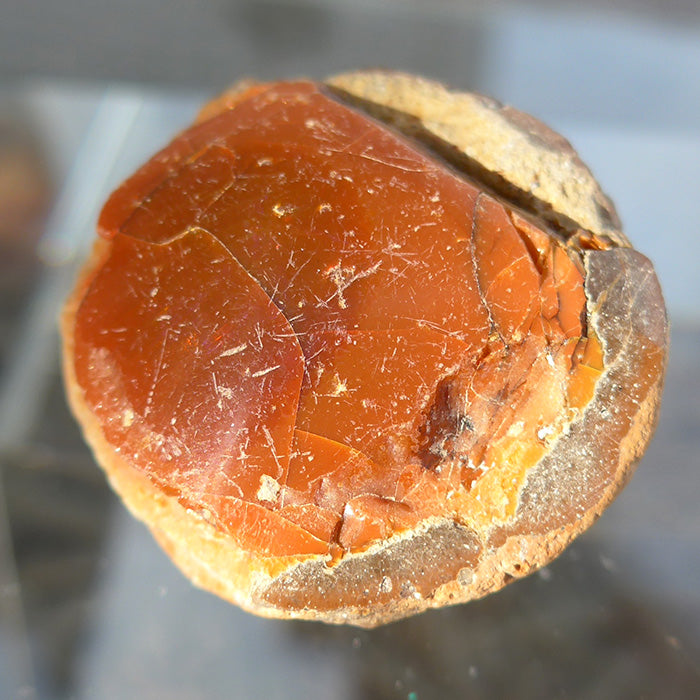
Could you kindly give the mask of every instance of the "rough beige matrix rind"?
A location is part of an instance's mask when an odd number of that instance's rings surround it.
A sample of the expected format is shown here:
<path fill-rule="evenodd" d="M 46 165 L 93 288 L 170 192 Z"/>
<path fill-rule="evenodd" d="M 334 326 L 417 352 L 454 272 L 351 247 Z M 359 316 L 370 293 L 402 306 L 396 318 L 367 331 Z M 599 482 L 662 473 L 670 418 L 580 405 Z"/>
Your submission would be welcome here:
<path fill-rule="evenodd" d="M 426 610 L 480 597 L 546 564 L 597 518 L 625 484 L 650 439 L 656 423 L 668 347 L 668 327 L 662 295 L 651 262 L 631 248 L 611 203 L 567 142 L 533 118 L 478 95 L 454 92 L 439 84 L 405 74 L 376 71 L 339 75 L 320 85 L 301 84 L 299 101 L 319 100 L 350 121 L 363 114 L 377 139 L 399 138 L 397 149 L 415 147 L 417 161 L 464 179 L 454 187 L 476 192 L 471 247 L 481 242 L 479 211 L 517 228 L 544 283 L 562 274 L 583 279 L 582 336 L 564 327 L 571 372 L 562 400 L 561 414 L 544 426 L 532 424 L 534 400 L 518 399 L 523 416 L 493 413 L 509 430 L 483 419 L 493 444 L 479 444 L 479 418 L 454 409 L 457 390 L 468 396 L 488 356 L 519 357 L 513 348 L 528 341 L 489 291 L 506 273 L 490 273 L 485 252 L 474 251 L 477 290 L 490 314 L 485 351 L 469 364 L 445 360 L 412 419 L 399 424 L 397 435 L 344 445 L 312 428 L 334 422 L 312 414 L 316 404 L 328 411 L 353 388 L 350 375 L 311 364 L 311 348 L 325 359 L 326 345 L 313 345 L 317 324 L 300 330 L 288 300 L 317 320 L 306 297 L 277 297 L 279 284 L 257 287 L 254 255 L 245 270 L 238 265 L 254 243 L 235 251 L 233 234 L 217 232 L 206 215 L 225 203 L 235 181 L 241 187 L 277 157 L 290 158 L 283 142 L 270 156 L 248 163 L 244 152 L 212 137 L 196 150 L 196 139 L 228 111 L 256 101 L 266 110 L 288 88 L 245 83 L 205 107 L 196 126 L 150 162 L 111 198 L 100 221 L 101 234 L 63 313 L 64 369 L 70 404 L 113 487 L 181 568 L 197 584 L 259 615 L 374 626 Z M 98 346 L 95 324 L 105 323 L 103 334 L 123 333 L 118 310 L 90 306 L 109 284 L 140 282 L 125 267 L 133 258 L 166 287 L 164 250 L 181 259 L 183 286 L 189 261 L 207 261 L 228 273 L 216 285 L 250 286 L 250 296 L 241 303 L 273 318 L 279 339 L 270 352 L 289 342 L 294 347 L 281 360 L 241 370 L 241 385 L 263 378 L 300 399 L 292 446 L 272 450 L 273 470 L 254 472 L 266 448 L 279 438 L 261 427 L 261 442 L 226 459 L 247 459 L 252 479 L 223 492 L 224 469 L 203 475 L 179 453 L 201 454 L 202 472 L 208 470 L 208 453 L 192 442 L 181 445 L 168 431 L 158 400 L 169 381 L 171 399 L 186 384 L 167 373 L 176 371 L 175 344 L 186 357 L 206 357 L 212 345 L 172 325 L 165 333 L 155 374 L 147 367 L 148 347 L 121 356 Z M 381 258 L 373 267 L 329 265 L 324 278 L 336 291 L 325 300 L 333 315 L 333 337 L 343 360 L 346 343 L 386 337 L 370 311 L 356 319 L 360 330 L 342 326 L 355 303 L 354 293 L 384 268 Z M 255 341 L 252 336 L 211 358 L 214 402 L 209 412 L 219 420 L 236 387 L 220 385 L 219 363 L 243 356 Z M 404 344 L 433 338 L 434 328 L 421 323 L 396 335 Z M 300 205 L 275 201 L 272 215 L 289 228 Z M 456 330 L 444 342 L 443 355 L 458 357 L 469 344 Z M 141 406 L 128 399 L 136 375 L 147 378 Z M 196 173 L 179 186 L 187 201 L 174 201 L 170 194 L 184 171 Z M 171 299 L 153 322 L 167 322 L 175 312 Z M 525 309 L 537 329 L 550 328 L 533 309 Z M 551 372 L 561 372 L 566 360 L 552 351 Z M 283 433 L 273 406 L 267 413 L 270 427 Z M 389 486 L 377 479 L 378 465 L 387 463 Z M 184 417 L 172 412 L 173 431 L 197 413 Z M 304 124 L 317 134 L 324 127 L 308 116 Z M 202 312 L 206 316 L 207 290 L 198 290 Z M 488 404 L 473 398 L 474 411 L 489 411 Z M 323 472 L 318 460 L 341 460 Z M 318 218 L 332 209 L 324 202 L 313 215 Z M 154 283 L 148 295 L 156 300 L 163 290 Z M 560 317 L 567 282 L 561 276 Z M 291 460 L 287 471 L 274 471 L 285 458 Z M 305 375 L 288 357 L 306 362 Z M 488 455 L 498 455 L 504 463 L 488 464 Z M 397 156 L 391 167 L 409 169 Z M 316 455 L 316 467 L 299 461 Z M 166 220 L 177 235 L 162 233 Z M 582 292 L 571 282 L 571 298 Z M 167 475 L 186 471 L 181 481 Z M 493 377 L 505 376 L 494 364 Z"/>

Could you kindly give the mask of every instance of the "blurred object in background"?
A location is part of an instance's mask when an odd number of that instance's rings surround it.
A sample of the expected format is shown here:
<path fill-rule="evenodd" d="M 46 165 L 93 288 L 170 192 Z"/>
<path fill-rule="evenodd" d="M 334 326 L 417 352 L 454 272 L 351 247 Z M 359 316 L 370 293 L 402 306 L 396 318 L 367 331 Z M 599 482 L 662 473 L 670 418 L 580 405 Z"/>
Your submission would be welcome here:
<path fill-rule="evenodd" d="M 32 129 L 29 115 L 24 114 L 9 101 L 0 100 L 0 239 L 5 253 L 15 250 L 33 251 L 37 236 L 41 232 L 50 201 L 49 173 L 36 134 Z"/>
<path fill-rule="evenodd" d="M 38 136 L 32 126 L 31 117 L 12 99 L 3 97 L 0 90 L 0 372 L 12 339 L 12 331 L 20 317 L 38 271 L 36 249 L 37 242 L 44 228 L 52 196 L 51 178 Z"/>

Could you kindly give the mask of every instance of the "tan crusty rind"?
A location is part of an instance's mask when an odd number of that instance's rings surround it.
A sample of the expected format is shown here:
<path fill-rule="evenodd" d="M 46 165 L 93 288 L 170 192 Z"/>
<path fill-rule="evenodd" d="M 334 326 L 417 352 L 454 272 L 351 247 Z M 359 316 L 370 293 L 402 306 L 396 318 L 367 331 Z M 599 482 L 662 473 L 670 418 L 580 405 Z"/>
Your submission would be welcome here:
<path fill-rule="evenodd" d="M 375 70 L 344 73 L 327 79 L 327 84 L 343 96 L 374 116 L 436 149 L 440 154 L 508 200 L 569 234 L 582 228 L 609 239 L 617 245 L 628 246 L 629 242 L 622 232 L 619 219 L 611 200 L 604 194 L 594 177 L 567 140 L 533 117 L 481 95 L 451 90 L 440 83 L 400 72 Z"/>
<path fill-rule="evenodd" d="M 329 566 L 325 557 L 268 558 L 242 550 L 235 542 L 161 490 L 123 460 L 105 438 L 75 379 L 73 351 L 73 330 L 76 312 L 94 271 L 111 244 L 100 240 L 63 313 L 64 373 L 70 404 L 109 480 L 134 515 L 145 522 L 182 571 L 197 584 L 256 614 L 274 617 L 310 619 L 372 627 L 434 607 L 471 600 L 487 594 L 549 562 L 578 534 L 591 524 L 622 487 L 653 433 L 663 380 L 668 334 L 663 300 L 653 268 L 645 257 L 625 248 L 584 253 L 589 321 L 604 345 L 606 369 L 597 386 L 595 398 L 555 443 L 550 453 L 528 472 L 513 519 L 498 526 L 467 526 L 449 517 L 433 519 Z M 562 213 L 562 220 L 605 235 L 616 245 L 626 246 L 612 207 L 567 143 L 534 120 L 481 97 L 452 93 L 435 83 L 403 74 L 373 72 L 335 77 L 331 84 L 370 103 L 384 105 L 394 116 L 405 111 L 410 135 L 418 124 L 469 153 L 469 158 L 483 159 L 485 168 L 511 180 Z M 503 148 L 504 133 L 514 147 Z M 401 119 L 390 123 L 402 129 Z"/>

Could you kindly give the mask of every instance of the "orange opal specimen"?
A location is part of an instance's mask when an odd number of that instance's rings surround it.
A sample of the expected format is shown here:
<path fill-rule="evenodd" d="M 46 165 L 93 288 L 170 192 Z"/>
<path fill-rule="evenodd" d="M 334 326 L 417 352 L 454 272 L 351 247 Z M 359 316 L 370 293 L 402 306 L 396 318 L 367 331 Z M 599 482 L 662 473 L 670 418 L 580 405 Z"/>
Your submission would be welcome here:
<path fill-rule="evenodd" d="M 102 212 L 98 230 L 110 242 L 88 281 L 75 321 L 75 375 L 106 439 L 124 460 L 182 503 L 232 535 L 243 549 L 270 555 L 330 554 L 334 560 L 445 512 L 466 525 L 478 514 L 502 523 L 515 510 L 518 491 L 529 470 L 591 399 L 603 365 L 601 346 L 587 326 L 582 263 L 579 254 L 403 136 L 309 81 L 257 87 L 182 134 L 114 193 Z"/>

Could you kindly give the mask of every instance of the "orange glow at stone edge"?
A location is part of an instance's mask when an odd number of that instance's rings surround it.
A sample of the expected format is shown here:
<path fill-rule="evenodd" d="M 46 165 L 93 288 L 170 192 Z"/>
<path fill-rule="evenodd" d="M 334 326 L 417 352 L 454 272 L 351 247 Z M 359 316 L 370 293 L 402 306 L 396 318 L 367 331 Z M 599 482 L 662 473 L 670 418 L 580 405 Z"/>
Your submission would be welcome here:
<path fill-rule="evenodd" d="M 121 457 L 186 506 L 230 532 L 244 548 L 273 555 L 353 552 L 447 510 L 465 524 L 479 512 L 501 522 L 514 511 L 519 485 L 576 413 L 589 402 L 603 366 L 601 346 L 586 327 L 582 264 L 578 257 L 553 238 L 392 131 L 305 81 L 257 88 L 182 134 L 114 193 L 102 212 L 98 230 L 111 242 L 102 264 L 92 275 L 76 319 L 74 368 L 88 404 Z"/>

